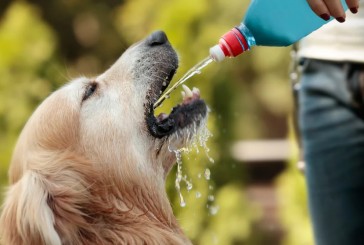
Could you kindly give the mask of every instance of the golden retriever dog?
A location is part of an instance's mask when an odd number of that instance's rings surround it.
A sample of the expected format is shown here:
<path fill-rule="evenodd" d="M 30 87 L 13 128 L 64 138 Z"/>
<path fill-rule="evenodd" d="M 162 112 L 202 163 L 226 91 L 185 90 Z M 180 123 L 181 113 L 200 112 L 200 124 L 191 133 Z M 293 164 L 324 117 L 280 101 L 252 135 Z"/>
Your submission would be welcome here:
<path fill-rule="evenodd" d="M 143 245 L 180 244 L 190 244 L 173 214 L 165 189 L 166 176 L 175 162 L 175 155 L 169 148 L 170 143 L 177 147 L 183 147 L 191 136 L 192 129 L 199 126 L 207 114 L 206 104 L 200 98 L 198 90 L 192 91 L 186 88 L 186 94 L 182 103 L 174 107 L 170 115 L 162 113 L 158 117 L 154 115 L 153 104 L 167 87 L 176 71 L 178 64 L 178 59 L 164 32 L 158 30 L 145 39 L 133 45 L 103 74 L 91 79 L 83 77 L 72 81 L 53 93 L 38 107 L 25 126 L 15 148 L 9 172 L 10 185 L 5 197 L 0 220 L 0 232 L 3 245 L 24 245 L 133 244 Z"/>

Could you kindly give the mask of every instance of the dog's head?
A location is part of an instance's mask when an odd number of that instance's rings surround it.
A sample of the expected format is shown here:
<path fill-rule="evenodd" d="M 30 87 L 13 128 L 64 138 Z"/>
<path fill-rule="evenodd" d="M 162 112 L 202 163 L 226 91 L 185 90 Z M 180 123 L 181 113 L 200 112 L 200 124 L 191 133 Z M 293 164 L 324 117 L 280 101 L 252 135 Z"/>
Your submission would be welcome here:
<path fill-rule="evenodd" d="M 75 79 L 52 94 L 40 105 L 25 126 L 15 149 L 10 170 L 10 181 L 12 185 L 9 190 L 1 219 L 1 223 L 12 230 L 2 227 L 4 235 L 16 244 L 29 238 L 31 232 L 36 244 L 58 244 L 67 235 L 67 241 L 76 240 L 65 225 L 83 226 L 98 212 L 97 201 L 108 203 L 109 207 L 113 208 L 110 200 L 104 192 L 110 191 L 110 195 L 115 195 L 115 200 L 121 197 L 117 205 L 122 209 L 135 205 L 138 215 L 154 212 L 153 218 L 169 209 L 165 203 L 164 183 L 165 177 L 175 161 L 175 155 L 170 149 L 171 144 L 174 148 L 182 147 L 191 136 L 194 130 L 207 115 L 207 107 L 199 97 L 199 93 L 195 91 L 174 108 L 169 116 L 165 114 L 154 115 L 153 104 L 168 86 L 178 66 L 178 59 L 164 32 L 158 31 L 132 46 L 103 74 L 94 78 L 83 78 Z M 62 223 L 62 216 L 67 216 L 68 224 Z M 95 209 L 89 214 L 87 205 Z M 88 203 L 88 198 L 94 198 L 93 204 Z M 94 196 L 102 193 L 103 197 L 99 199 Z M 75 228 L 77 234 L 86 233 Z M 173 223 L 168 216 L 165 222 Z M 140 192 L 141 197 L 132 197 Z M 132 203 L 145 201 L 154 203 Z M 76 211 L 78 218 L 73 220 Z M 30 215 L 39 221 L 31 220 Z M 42 207 L 41 214 L 37 214 Z"/>
<path fill-rule="evenodd" d="M 163 113 L 157 116 L 154 115 L 153 105 L 168 86 L 178 67 L 178 58 L 163 31 L 153 32 L 149 37 L 129 48 L 113 66 L 103 74 L 93 80 L 81 81 L 78 87 L 80 114 L 80 140 L 85 154 L 98 162 L 109 163 L 118 162 L 122 163 L 126 155 L 132 158 L 133 169 L 135 164 L 149 172 L 163 167 L 164 177 L 175 160 L 175 154 L 168 149 L 182 147 L 191 136 L 194 127 L 198 126 L 202 120 L 206 117 L 207 111 L 205 103 L 199 98 L 199 94 L 196 90 L 192 95 L 186 96 L 182 103 L 174 108 L 169 116 Z M 102 147 L 94 142 L 103 143 Z M 125 166 L 116 166 L 121 169 Z M 103 146 L 107 146 L 107 152 Z"/>
<path fill-rule="evenodd" d="M 199 92 L 195 91 L 189 96 L 185 97 L 182 103 L 173 108 L 169 116 L 163 113 L 155 117 L 153 105 L 169 84 L 178 67 L 178 59 L 164 32 L 159 31 L 151 34 L 148 38 L 133 45 L 104 73 L 94 78 L 79 78 L 69 83 L 55 92 L 41 104 L 27 124 L 19 140 L 17 148 L 14 154 L 14 165 L 23 168 L 24 156 L 30 152 L 43 148 L 47 150 L 72 150 L 107 169 L 122 171 L 132 168 L 153 172 L 161 167 L 166 174 L 175 160 L 175 154 L 169 149 L 182 147 L 196 130 L 192 128 L 198 127 L 207 114 L 207 108 L 204 102 L 199 97 Z M 21 173 L 15 173 L 15 182 Z M 125 166 L 125 162 L 133 164 Z"/>

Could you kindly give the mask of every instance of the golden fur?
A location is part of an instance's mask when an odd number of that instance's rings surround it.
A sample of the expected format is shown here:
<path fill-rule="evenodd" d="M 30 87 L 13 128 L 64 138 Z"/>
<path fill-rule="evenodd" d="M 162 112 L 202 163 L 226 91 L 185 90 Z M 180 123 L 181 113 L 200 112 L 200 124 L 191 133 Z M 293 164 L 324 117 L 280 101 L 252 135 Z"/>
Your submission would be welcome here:
<path fill-rule="evenodd" d="M 174 216 L 165 191 L 165 178 L 175 160 L 175 155 L 167 150 L 166 140 L 152 137 L 148 132 L 145 122 L 145 99 L 151 86 L 151 78 L 142 72 L 147 63 L 138 68 L 139 61 L 151 62 L 149 52 L 142 41 L 128 50 L 122 56 L 108 71 L 94 79 L 80 78 L 72 81 L 49 96 L 37 109 L 24 127 L 14 151 L 9 173 L 10 185 L 7 192 L 0 219 L 0 235 L 4 245 L 113 244 L 174 244 L 191 244 L 183 233 Z M 97 91 L 89 98 L 83 101 L 84 91 L 93 82 L 97 83 Z"/>

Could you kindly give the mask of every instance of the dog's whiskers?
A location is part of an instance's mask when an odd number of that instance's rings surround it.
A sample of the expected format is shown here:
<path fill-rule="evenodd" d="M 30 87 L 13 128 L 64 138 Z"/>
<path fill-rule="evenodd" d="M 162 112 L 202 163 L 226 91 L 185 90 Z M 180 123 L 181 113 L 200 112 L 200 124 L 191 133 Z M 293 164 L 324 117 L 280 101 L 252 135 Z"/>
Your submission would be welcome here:
<path fill-rule="evenodd" d="M 169 63 L 161 61 L 155 61 L 154 60 L 153 65 L 158 65 L 156 64 L 161 65 L 162 65 L 162 67 L 175 69 L 177 68 Z"/>
<path fill-rule="evenodd" d="M 165 80 L 166 79 L 162 77 L 154 74 L 142 74 L 143 76 L 144 77 L 154 82 L 155 81 L 161 82 Z"/>

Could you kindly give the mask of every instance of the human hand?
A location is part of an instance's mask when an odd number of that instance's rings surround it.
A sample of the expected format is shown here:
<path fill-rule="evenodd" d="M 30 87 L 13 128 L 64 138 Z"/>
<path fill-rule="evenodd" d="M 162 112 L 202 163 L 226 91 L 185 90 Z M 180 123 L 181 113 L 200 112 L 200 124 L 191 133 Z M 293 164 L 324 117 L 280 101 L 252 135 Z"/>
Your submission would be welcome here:
<path fill-rule="evenodd" d="M 342 5 L 340 0 L 307 0 L 308 3 L 313 11 L 319 16 L 326 21 L 330 19 L 330 16 L 332 16 L 339 22 L 344 22 L 346 17 L 345 12 Z M 358 12 L 359 2 L 359 0 L 346 0 L 347 5 L 350 10 L 354 14 Z"/>

